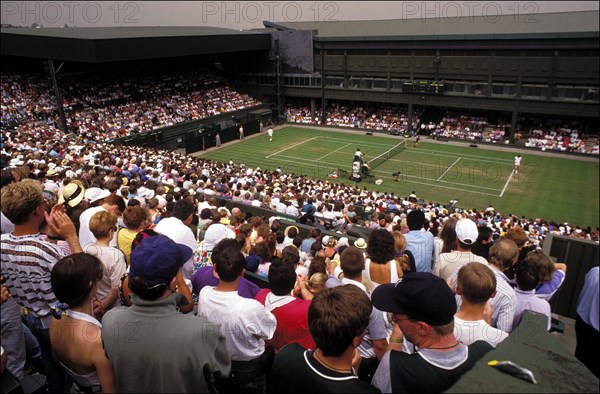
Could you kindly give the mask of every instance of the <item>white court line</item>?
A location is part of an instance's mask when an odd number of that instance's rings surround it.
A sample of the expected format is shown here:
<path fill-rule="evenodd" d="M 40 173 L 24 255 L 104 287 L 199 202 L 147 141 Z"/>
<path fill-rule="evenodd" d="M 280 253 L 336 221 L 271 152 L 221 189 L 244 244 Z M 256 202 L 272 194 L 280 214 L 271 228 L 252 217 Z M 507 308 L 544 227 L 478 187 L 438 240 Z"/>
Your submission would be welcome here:
<path fill-rule="evenodd" d="M 294 147 L 305 143 L 318 138 L 318 136 L 317 136 L 293 145 L 289 147 L 266 156 L 266 158 L 270 158 L 270 157 L 278 154 Z"/>
<path fill-rule="evenodd" d="M 348 143 L 342 147 L 335 150 L 319 158 L 315 159 L 315 161 L 319 161 L 328 156 L 345 148 L 346 147 L 351 145 L 351 143 Z"/>
<path fill-rule="evenodd" d="M 445 172 L 436 180 L 439 181 L 440 181 L 447 172 L 462 158 L 460 156 L 451 166 L 447 168 Z"/>
<path fill-rule="evenodd" d="M 499 189 L 482 186 L 475 185 L 471 184 L 465 184 L 456 182 L 440 180 L 439 182 L 454 185 L 462 186 L 466 186 L 472 188 L 488 190 L 498 192 L 501 190 Z M 280 155 L 272 159 L 277 159 L 281 157 L 285 158 L 311 162 L 314 164 L 313 160 L 300 158 L 293 156 Z M 410 177 L 419 179 L 423 179 L 435 182 L 438 182 L 436 179 L 430 178 L 414 175 L 402 175 L 405 177 Z M 324 162 L 320 164 L 328 164 L 339 168 L 344 166 L 338 163 Z M 391 173 L 389 171 L 377 170 L 370 170 L 373 172 L 378 172 L 387 174 Z M 432 185 L 438 186 L 440 184 L 438 183 Z M 285 159 L 281 161 L 286 161 Z"/>
<path fill-rule="evenodd" d="M 503 197 L 503 195 L 508 186 L 509 183 L 515 172 L 514 168 L 510 175 L 503 188 L 499 196 L 499 197 Z"/>
<path fill-rule="evenodd" d="M 438 183 L 430 183 L 407 180 L 409 182 L 429 186 L 461 191 L 463 192 L 479 194 L 490 196 L 498 196 L 495 194 L 493 194 L 477 191 L 441 185 Z M 421 178 L 417 176 L 405 175 L 404 174 L 402 176 L 404 177 Z M 371 171 L 374 172 L 387 173 L 387 172 L 376 170 Z M 467 185 L 473 187 L 484 188 L 475 185 Z M 427 180 L 432 180 L 434 179 L 424 178 Z M 455 182 L 450 184 L 456 184 Z M 495 189 L 489 189 L 492 190 L 497 190 Z M 445 181 L 440 181 L 443 182 Z"/>
<path fill-rule="evenodd" d="M 466 158 L 470 160 L 485 161 L 485 162 L 496 161 L 495 165 L 496 164 L 502 164 L 511 165 L 513 164 L 513 160 L 497 158 L 490 158 L 476 155 L 462 154 L 461 153 L 461 157 Z M 409 154 L 410 153 L 417 152 L 421 154 L 434 155 L 432 156 L 447 157 L 453 158 L 457 155 L 449 155 L 425 151 L 421 151 L 417 148 L 406 148 L 407 151 L 410 150 Z"/>
<path fill-rule="evenodd" d="M 493 194 L 477 191 L 460 188 L 441 185 L 434 179 L 430 178 L 423 178 L 419 176 L 411 175 L 403 175 L 403 177 L 408 177 L 427 180 L 432 181 L 437 183 L 432 183 L 420 182 L 408 180 L 408 182 L 424 185 L 438 187 L 448 189 L 461 191 L 471 193 L 481 194 L 491 196 L 497 196 L 497 194 Z M 284 162 L 296 163 L 299 161 L 307 161 L 309 165 L 316 166 L 319 164 L 328 164 L 339 168 L 341 164 L 337 163 L 325 162 L 319 163 L 315 163 L 314 160 L 295 157 L 291 156 L 279 155 L 280 156 L 274 159 Z M 483 189 L 490 190 L 498 192 L 500 190 L 481 186 L 464 184 L 446 181 L 439 181 L 453 185 L 458 185 L 467 186 L 473 188 Z M 376 170 L 370 171 L 389 175 L 386 178 L 392 179 L 388 171 Z M 293 160 L 287 160 L 279 158 L 282 157 L 287 158 Z"/>

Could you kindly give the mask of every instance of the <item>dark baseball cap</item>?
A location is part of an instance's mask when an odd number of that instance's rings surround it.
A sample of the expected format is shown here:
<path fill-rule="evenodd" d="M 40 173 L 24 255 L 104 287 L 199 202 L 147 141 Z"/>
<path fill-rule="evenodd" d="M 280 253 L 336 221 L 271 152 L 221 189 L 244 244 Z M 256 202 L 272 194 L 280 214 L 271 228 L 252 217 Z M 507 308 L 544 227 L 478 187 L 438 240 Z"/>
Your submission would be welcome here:
<path fill-rule="evenodd" d="M 372 303 L 378 310 L 408 315 L 410 318 L 421 321 L 433 326 L 439 326 L 451 323 L 457 310 L 457 306 L 454 293 L 444 280 L 430 273 L 418 272 L 407 272 L 396 284 L 383 284 L 377 287 L 372 294 Z"/>
<path fill-rule="evenodd" d="M 146 281 L 151 286 L 159 284 L 168 284 L 171 279 L 177 275 L 178 270 L 182 267 L 185 262 L 189 260 L 193 253 L 192 249 L 187 246 L 176 243 L 166 236 L 160 234 L 143 239 L 131 253 L 130 260 L 131 262 L 129 274 L 131 278 L 139 277 L 141 279 Z"/>

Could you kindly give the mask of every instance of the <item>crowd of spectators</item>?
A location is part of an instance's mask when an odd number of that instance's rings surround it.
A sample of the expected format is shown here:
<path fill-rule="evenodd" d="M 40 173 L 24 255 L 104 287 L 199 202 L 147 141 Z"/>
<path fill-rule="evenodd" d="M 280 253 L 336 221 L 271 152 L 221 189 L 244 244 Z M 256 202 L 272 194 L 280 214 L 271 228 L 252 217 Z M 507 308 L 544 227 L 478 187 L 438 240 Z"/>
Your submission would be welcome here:
<path fill-rule="evenodd" d="M 322 122 L 321 109 L 315 110 L 314 118 L 308 107 L 296 107 L 288 105 L 285 112 L 286 119 L 290 122 L 295 123 L 324 125 L 354 128 L 362 128 L 383 131 L 393 134 L 406 133 L 408 129 L 407 109 L 401 106 L 364 104 L 357 106 L 347 105 L 343 103 L 328 104 L 325 123 Z M 437 121 L 422 121 L 425 117 L 422 111 L 417 110 L 413 116 L 412 125 L 413 130 L 420 134 L 428 135 L 434 139 L 444 138 L 471 141 L 481 141 L 491 143 L 509 143 L 507 129 L 511 125 L 496 125 L 490 124 L 485 116 L 468 115 L 446 110 Z M 588 140 L 587 136 L 573 126 L 545 126 L 531 129 L 528 133 L 519 132 L 516 139 L 526 138 L 525 146 L 547 150 L 595 154 L 599 154 L 598 138 Z"/>
<path fill-rule="evenodd" d="M 95 77 L 69 76 L 59 80 L 63 98 L 68 130 L 96 140 L 106 140 L 174 125 L 179 123 L 208 117 L 257 105 L 261 102 L 234 90 L 226 80 L 206 70 L 192 70 L 147 74 L 142 73 L 138 76 L 104 75 Z M 53 132 L 60 124 L 55 105 L 47 80 L 37 74 L 2 73 L 2 129 L 13 128 L 27 132 L 32 129 L 47 129 Z M 101 83 L 94 78 L 102 79 Z"/>
<path fill-rule="evenodd" d="M 587 153 L 598 155 L 599 151 L 598 139 L 596 139 L 594 145 L 590 147 L 587 143 L 587 138 L 579 130 L 566 127 L 558 128 L 537 128 L 530 130 L 526 137 L 525 146 L 530 147 L 538 148 L 544 151 L 548 150 L 553 151 Z"/>
<path fill-rule="evenodd" d="M 456 326 L 428 348 L 419 349 L 445 363 L 445 355 L 435 351 L 437 345 L 453 347 L 457 355 L 474 354 L 468 363 L 454 369 L 452 383 L 519 324 L 524 308 L 548 314 L 544 298 L 564 280 L 564 268 L 556 267 L 542 280 L 541 268 L 550 258 L 526 253 L 539 248 L 548 232 L 597 241 L 600 230 L 501 214 L 490 206 L 483 210 L 456 209 L 420 199 L 415 192 L 405 197 L 364 187 L 350 186 L 227 162 L 223 163 L 149 148 L 119 146 L 58 132 L 49 140 L 41 129 L 4 132 L 2 143 L 1 161 L 10 165 L 2 169 L 2 250 L 9 255 L 1 270 L 20 307 L 28 308 L 28 323 L 41 346 L 41 359 L 52 390 L 61 386 L 61 373 L 68 373 L 80 390 L 100 385 L 105 390 L 150 390 L 157 387 L 186 391 L 209 384 L 202 376 L 192 378 L 182 363 L 168 378 L 157 372 L 140 386 L 140 376 L 147 376 L 144 368 L 160 371 L 161 361 L 150 349 L 160 348 L 162 356 L 179 366 L 185 356 L 196 359 L 197 367 L 214 373 L 218 390 L 241 392 L 264 392 L 267 370 L 274 364 L 273 385 L 285 384 L 287 378 L 279 377 L 286 365 L 304 361 L 323 369 L 314 380 L 301 380 L 315 391 L 324 390 L 322 379 L 332 384 L 330 362 L 337 361 L 344 376 L 353 377 L 356 370 L 363 385 L 370 382 L 379 390 L 397 390 L 385 370 L 397 373 L 387 356 L 424 340 L 403 331 L 401 313 L 376 292 L 413 291 L 405 286 L 423 287 L 434 293 L 414 301 L 429 315 L 407 310 L 406 314 L 432 326 Z M 353 324 L 350 337 L 339 338 L 339 347 L 320 335 L 315 322 L 329 311 L 313 312 L 326 296 L 342 302 L 344 292 L 329 288 L 351 285 L 373 296 L 373 304 L 381 310 L 394 312 L 384 320 L 381 313 L 373 313 L 367 297 L 361 302 L 361 319 L 355 323 L 341 319 L 338 324 Z M 104 350 L 84 368 L 46 330 L 51 310 L 64 317 L 102 327 Z M 59 284 L 53 272 L 43 299 L 33 301 L 24 296 L 33 284 L 21 282 L 19 259 L 24 254 L 10 252 L 21 244 L 37 255 L 43 247 L 53 253 L 39 256 L 46 274 L 57 266 L 56 277 L 71 265 L 84 266 L 81 255 L 69 253 L 84 251 L 90 269 L 81 288 Z M 454 316 L 457 304 L 446 280 L 459 288 L 476 275 L 497 278 L 483 291 L 490 296 L 501 283 L 512 296 L 494 297 L 491 303 L 502 303 L 480 328 L 483 333 L 491 325 L 503 333 L 493 341 L 485 336 L 468 338 L 459 326 L 482 321 L 486 303 L 463 290 L 461 302 L 475 305 L 470 310 L 480 312 Z M 506 239 L 516 259 L 520 249 L 525 258 L 515 273 L 515 291 L 492 265 L 504 244 L 496 238 Z M 103 335 L 126 334 L 123 322 L 142 321 L 145 326 L 130 351 Z M 24 340 L 7 339 L 3 330 L 3 343 L 11 356 L 10 368 L 22 376 L 25 351 L 17 351 Z M 312 227 L 312 233 L 303 240 L 294 225 L 283 230 L 276 215 L 283 212 Z M 158 328 L 175 325 L 205 327 L 206 332 L 187 332 L 174 340 L 158 334 Z M 212 353 L 186 356 L 197 351 L 186 342 L 198 335 L 208 335 Z M 485 258 L 463 260 L 444 257 L 446 252 L 470 256 L 477 242 L 488 252 L 490 269 Z M 244 268 L 278 285 L 263 291 L 243 278 Z M 145 366 L 112 375 L 112 367 L 121 371 L 127 363 L 128 350 L 145 359 Z M 271 218 L 246 215 L 244 204 L 273 210 Z M 292 336 L 283 327 L 291 318 L 304 322 L 301 334 Z M 196 314 L 205 323 L 195 326 L 180 320 L 180 313 Z M 350 242 L 346 232 L 356 226 L 370 236 Z M 385 284 L 405 275 L 403 289 L 390 289 Z M 534 297 L 537 285 L 552 282 L 554 287 Z M 240 324 L 256 328 L 251 336 L 234 328 Z M 426 300 L 443 298 L 444 313 Z M 224 206 L 228 198 L 241 204 L 230 211 Z M 84 343 L 74 338 L 73 347 L 85 353 Z M 463 270 L 460 261 L 483 265 Z M 3 323 L 6 311 L 12 304 L 10 296 L 3 304 Z M 63 367 L 52 360 L 50 349 L 56 351 Z M 338 232 L 337 236 L 322 236 L 323 228 Z M 435 268 L 444 265 L 442 280 Z M 312 303 L 292 305 L 298 298 Z M 364 208 L 365 216 L 358 215 L 356 207 Z M 431 386 L 431 390 L 444 390 L 447 386 Z M 221 332 L 210 325 L 229 328 Z M 361 276 L 360 266 L 369 270 Z M 89 346 L 101 347 L 100 340 Z M 28 273 L 38 269 L 28 265 Z M 355 348 L 361 357 L 353 358 Z"/>
<path fill-rule="evenodd" d="M 408 118 L 405 110 L 402 110 L 399 106 L 387 105 L 381 105 L 377 106 L 366 104 L 359 106 L 348 106 L 341 103 L 333 103 L 328 106 L 326 116 L 325 125 L 356 128 L 363 128 L 394 133 L 402 133 L 407 131 L 408 127 Z M 286 118 L 289 122 L 308 124 L 323 124 L 320 110 L 315 110 L 315 117 L 313 118 L 308 107 L 296 108 L 288 106 L 285 113 Z M 413 116 L 413 126 L 419 123 L 420 112 L 417 110 Z"/>
<path fill-rule="evenodd" d="M 459 209 L 419 198 L 415 191 L 406 197 L 368 187 L 314 179 L 232 162 L 224 163 L 156 149 L 109 144 L 104 139 L 146 128 L 194 116 L 207 116 L 246 104 L 202 76 L 184 85 L 179 74 L 159 88 L 143 85 L 143 76 L 135 84 L 119 90 L 86 91 L 86 97 L 64 94 L 73 112 L 67 116 L 80 133 L 67 135 L 52 125 L 52 105 L 44 95 L 41 105 L 20 93 L 26 81 L 3 83 L 3 106 L 0 185 L 2 194 L 2 347 L 7 352 L 6 368 L 19 379 L 24 374 L 26 359 L 47 375 L 49 391 L 178 391 L 262 392 L 290 386 L 308 391 L 404 392 L 424 388 L 434 392 L 446 390 L 519 324 L 526 308 L 550 316 L 547 300 L 565 280 L 566 266 L 554 263 L 539 250 L 547 234 L 559 234 L 599 242 L 600 230 L 499 213 L 491 206 L 484 209 Z M 333 106 L 329 118 L 337 124 L 401 128 L 408 121 L 389 107 L 380 109 Z M 460 128 L 468 139 L 467 128 L 478 129 L 484 120 L 447 114 L 440 127 Z M 296 226 L 284 226 L 280 213 L 311 227 L 310 235 L 302 239 Z M 271 289 L 261 289 L 244 277 L 245 270 L 268 279 Z M 61 337 L 64 327 L 82 327 L 76 333 L 94 333 L 93 340 L 77 335 Z M 262 207 L 274 216 L 251 216 L 244 206 Z M 352 228 L 368 235 L 350 242 Z M 415 366 L 420 372 L 413 377 L 400 375 Z M 400 362 L 395 355 L 399 352 L 412 354 Z M 185 105 L 201 96 L 203 105 Z M 227 199 L 240 204 L 229 211 Z M 336 236 L 323 236 L 324 229 L 334 231 Z M 408 304 L 400 300 L 418 293 Z M 72 92 L 84 90 L 81 80 Z M 424 330 L 412 330 L 410 324 L 419 324 Z M 35 345 L 26 351 L 25 338 Z"/>
<path fill-rule="evenodd" d="M 363 187 L 347 186 L 322 180 L 315 180 L 273 171 L 241 167 L 235 163 L 217 163 L 184 155 L 144 148 L 116 146 L 86 139 L 82 136 L 73 137 L 64 135 L 60 130 L 50 131 L 42 127 L 25 131 L 5 131 L 3 136 L 2 153 L 3 162 L 15 166 L 26 166 L 34 177 L 43 177 L 49 173 L 72 178 L 74 174 L 88 178 L 101 171 L 113 175 L 122 175 L 129 180 L 138 178 L 143 182 L 150 181 L 159 183 L 180 184 L 181 191 L 190 190 L 199 193 L 222 195 L 227 198 L 269 208 L 283 213 L 293 211 L 294 203 L 312 201 L 315 207 L 314 218 L 338 219 L 340 225 L 335 227 L 341 231 L 354 226 L 373 228 L 379 226 L 381 220 L 398 221 L 407 210 L 420 207 L 426 210 L 427 217 L 436 228 L 440 226 L 445 218 L 451 215 L 467 216 L 493 228 L 500 236 L 512 226 L 519 225 L 526 229 L 536 244 L 540 244 L 548 232 L 574 236 L 583 232 L 589 239 L 594 234 L 591 230 L 545 220 L 503 215 L 488 208 L 483 210 L 465 209 L 454 213 L 441 203 L 420 201 L 410 196 L 401 196 Z M 340 219 L 357 205 L 363 206 L 367 216 L 363 219 L 351 214 L 345 221 Z M 395 215 L 384 214 L 395 209 Z M 264 193 L 269 190 L 268 199 Z"/>

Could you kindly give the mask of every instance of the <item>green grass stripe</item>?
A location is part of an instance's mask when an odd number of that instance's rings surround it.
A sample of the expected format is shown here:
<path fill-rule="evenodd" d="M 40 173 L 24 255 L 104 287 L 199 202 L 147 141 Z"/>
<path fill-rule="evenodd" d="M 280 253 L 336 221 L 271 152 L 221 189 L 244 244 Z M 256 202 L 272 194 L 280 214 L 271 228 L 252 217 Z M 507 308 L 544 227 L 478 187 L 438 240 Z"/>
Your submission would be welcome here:
<path fill-rule="evenodd" d="M 413 191 L 426 200 L 445 203 L 453 199 L 459 200 L 458 206 L 482 210 L 491 204 L 502 213 L 534 218 L 538 217 L 578 225 L 595 227 L 599 225 L 599 161 L 593 162 L 524 153 L 520 173 L 513 176 L 508 184 L 515 153 L 504 150 L 477 149 L 447 144 L 421 142 L 418 147 L 413 147 L 413 141 L 407 141 L 406 149 L 384 162 L 372 171 L 376 178 L 381 178 L 384 182 L 379 186 L 362 182 L 359 186 L 406 196 Z M 272 143 L 265 133 L 238 143 L 227 144 L 216 150 L 200 155 L 205 158 L 225 162 L 230 160 L 250 166 L 273 170 L 279 167 L 286 172 L 327 180 L 326 175 L 338 168 L 350 171 L 354 152 L 359 146 L 367 161 L 383 153 L 402 141 L 401 137 L 393 138 L 302 128 L 286 127 L 276 131 Z M 402 182 L 394 182 L 392 172 L 401 171 L 404 175 Z M 353 183 L 348 180 L 338 179 L 336 183 Z M 500 198 L 501 193 L 506 184 L 506 189 Z"/>

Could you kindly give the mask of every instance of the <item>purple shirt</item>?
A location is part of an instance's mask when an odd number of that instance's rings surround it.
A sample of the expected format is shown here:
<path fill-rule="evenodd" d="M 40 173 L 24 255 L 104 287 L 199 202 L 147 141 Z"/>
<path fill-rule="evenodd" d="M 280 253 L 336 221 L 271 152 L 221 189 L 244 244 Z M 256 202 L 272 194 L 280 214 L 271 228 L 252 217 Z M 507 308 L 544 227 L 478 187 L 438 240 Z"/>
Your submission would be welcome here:
<path fill-rule="evenodd" d="M 513 323 L 513 330 L 521 321 L 522 316 L 525 310 L 529 310 L 546 315 L 548 321 L 547 325 L 548 331 L 551 327 L 551 309 L 550 305 L 547 301 L 536 296 L 535 290 L 525 291 L 515 288 L 516 302 L 515 313 Z"/>
<path fill-rule="evenodd" d="M 557 270 L 554 271 L 552 279 L 546 282 L 541 283 L 536 289 L 535 294 L 539 297 L 544 299 L 549 300 L 562 284 L 565 278 L 565 273 L 561 270 Z"/>
<path fill-rule="evenodd" d="M 201 268 L 192 276 L 191 280 L 193 289 L 191 290 L 195 295 L 199 294 L 200 290 L 206 286 L 216 287 L 220 280 L 214 276 L 214 266 L 206 266 Z M 238 284 L 238 294 L 244 298 L 255 299 L 256 294 L 262 289 L 260 287 L 244 278 L 241 278 Z"/>

